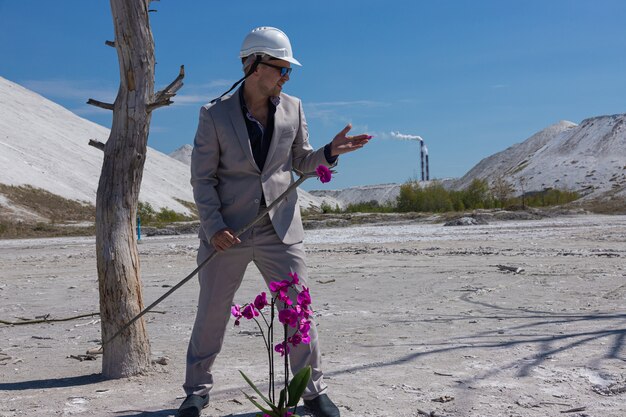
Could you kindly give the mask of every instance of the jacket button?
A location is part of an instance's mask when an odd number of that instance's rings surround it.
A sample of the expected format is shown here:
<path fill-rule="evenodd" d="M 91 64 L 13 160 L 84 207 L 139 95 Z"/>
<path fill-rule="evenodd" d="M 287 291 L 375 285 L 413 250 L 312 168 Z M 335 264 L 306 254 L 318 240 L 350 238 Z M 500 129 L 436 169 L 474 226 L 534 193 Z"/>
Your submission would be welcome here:
<path fill-rule="evenodd" d="M 257 204 L 261 202 L 260 201 L 259 199 L 255 199 L 254 202 L 255 203 Z"/>

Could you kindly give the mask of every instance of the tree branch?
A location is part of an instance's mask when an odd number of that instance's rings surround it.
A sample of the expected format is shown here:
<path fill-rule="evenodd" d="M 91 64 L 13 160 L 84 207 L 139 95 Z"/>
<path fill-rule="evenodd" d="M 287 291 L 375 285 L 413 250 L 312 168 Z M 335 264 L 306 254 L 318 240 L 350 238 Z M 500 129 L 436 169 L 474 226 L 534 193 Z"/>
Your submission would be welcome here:
<path fill-rule="evenodd" d="M 0 320 L 0 324 L 13 325 L 11 326 L 32 324 L 41 323 L 47 323 L 68 321 L 81 318 L 94 316 L 101 314 L 98 312 L 93 312 L 95 313 L 90 313 L 64 318 L 55 319 L 49 318 L 49 314 L 45 315 L 38 319 L 31 320 L 27 319 L 20 319 L 24 321 L 15 322 Z"/>
<path fill-rule="evenodd" d="M 108 110 L 114 110 L 114 104 L 108 103 L 103 102 L 96 100 L 90 98 L 87 102 L 87 104 L 88 104 L 98 107 Z"/>
<path fill-rule="evenodd" d="M 105 43 L 105 45 L 115 48 L 116 48 L 116 43 L 113 41 L 106 40 Z"/>
<path fill-rule="evenodd" d="M 149 112 L 151 112 L 156 109 L 162 107 L 167 106 L 174 103 L 172 100 L 168 99 L 165 99 L 167 100 L 164 100 L 154 103 L 148 105 L 147 110 Z"/>
<path fill-rule="evenodd" d="M 99 141 L 94 139 L 90 139 L 88 144 L 91 146 L 92 146 L 103 151 L 104 151 L 105 145 L 105 143 Z"/>
<path fill-rule="evenodd" d="M 167 87 L 162 90 L 158 91 L 154 96 L 153 100 L 148 106 L 148 112 L 155 110 L 157 108 L 169 105 L 173 103 L 170 99 L 175 96 L 177 92 L 183 85 L 182 81 L 185 75 L 184 66 L 185 65 L 181 65 L 180 69 L 179 74 Z"/>

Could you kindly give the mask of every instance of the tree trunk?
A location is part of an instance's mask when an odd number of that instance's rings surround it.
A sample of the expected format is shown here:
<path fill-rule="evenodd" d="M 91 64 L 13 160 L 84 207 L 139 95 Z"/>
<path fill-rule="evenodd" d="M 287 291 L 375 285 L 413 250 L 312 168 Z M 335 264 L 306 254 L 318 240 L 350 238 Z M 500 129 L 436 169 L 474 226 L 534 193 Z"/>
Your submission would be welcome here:
<path fill-rule="evenodd" d="M 100 298 L 101 332 L 103 342 L 108 341 L 113 334 L 143 309 L 140 267 L 135 230 L 137 205 L 147 148 L 147 141 L 151 116 L 148 106 L 153 98 L 154 88 L 154 44 L 148 18 L 149 0 L 110 0 L 115 32 L 115 42 L 120 66 L 120 85 L 114 105 L 112 126 L 109 138 L 104 148 L 104 159 L 97 193 L 96 210 L 96 243 Z M 104 344 L 102 371 L 104 377 L 117 378 L 138 374 L 150 368 L 150 348 L 144 321 L 140 319 L 113 340 Z"/>

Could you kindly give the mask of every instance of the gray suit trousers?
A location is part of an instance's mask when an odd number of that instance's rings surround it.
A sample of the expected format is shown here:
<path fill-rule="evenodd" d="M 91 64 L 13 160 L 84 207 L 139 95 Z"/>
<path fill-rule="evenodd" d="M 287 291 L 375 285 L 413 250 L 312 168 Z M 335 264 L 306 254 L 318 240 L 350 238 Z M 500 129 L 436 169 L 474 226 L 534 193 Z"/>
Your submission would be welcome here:
<path fill-rule="evenodd" d="M 226 329 L 231 315 L 231 308 L 235 294 L 241 283 L 247 266 L 251 261 L 255 263 L 268 286 L 270 282 L 288 279 L 288 272 L 297 272 L 301 284 L 308 287 L 304 248 L 302 242 L 289 245 L 282 243 L 267 216 L 242 238 L 241 243 L 219 254 L 199 272 L 200 291 L 196 318 L 188 348 L 187 357 L 186 379 L 183 387 L 186 394 L 207 395 L 213 386 L 212 366 L 222 346 Z M 326 388 L 321 369 L 321 359 L 315 322 L 312 319 L 310 332 L 311 342 L 307 345 L 301 344 L 291 350 L 289 356 L 293 374 L 307 365 L 312 367 L 311 379 L 303 395 L 303 399 L 311 399 L 325 392 Z M 202 239 L 198 253 L 199 263 L 212 253 L 213 247 Z M 282 340 L 282 330 L 275 333 L 275 342 Z"/>

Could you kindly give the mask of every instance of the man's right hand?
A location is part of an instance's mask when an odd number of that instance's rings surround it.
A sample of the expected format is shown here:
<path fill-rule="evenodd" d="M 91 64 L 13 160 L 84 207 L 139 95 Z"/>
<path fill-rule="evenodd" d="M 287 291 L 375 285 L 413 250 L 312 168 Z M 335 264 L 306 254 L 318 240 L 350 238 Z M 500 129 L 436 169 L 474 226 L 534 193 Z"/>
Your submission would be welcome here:
<path fill-rule="evenodd" d="M 210 240 L 211 243 L 218 252 L 224 251 L 234 245 L 241 243 L 241 240 L 235 236 L 235 232 L 229 228 L 225 228 L 215 233 Z"/>

